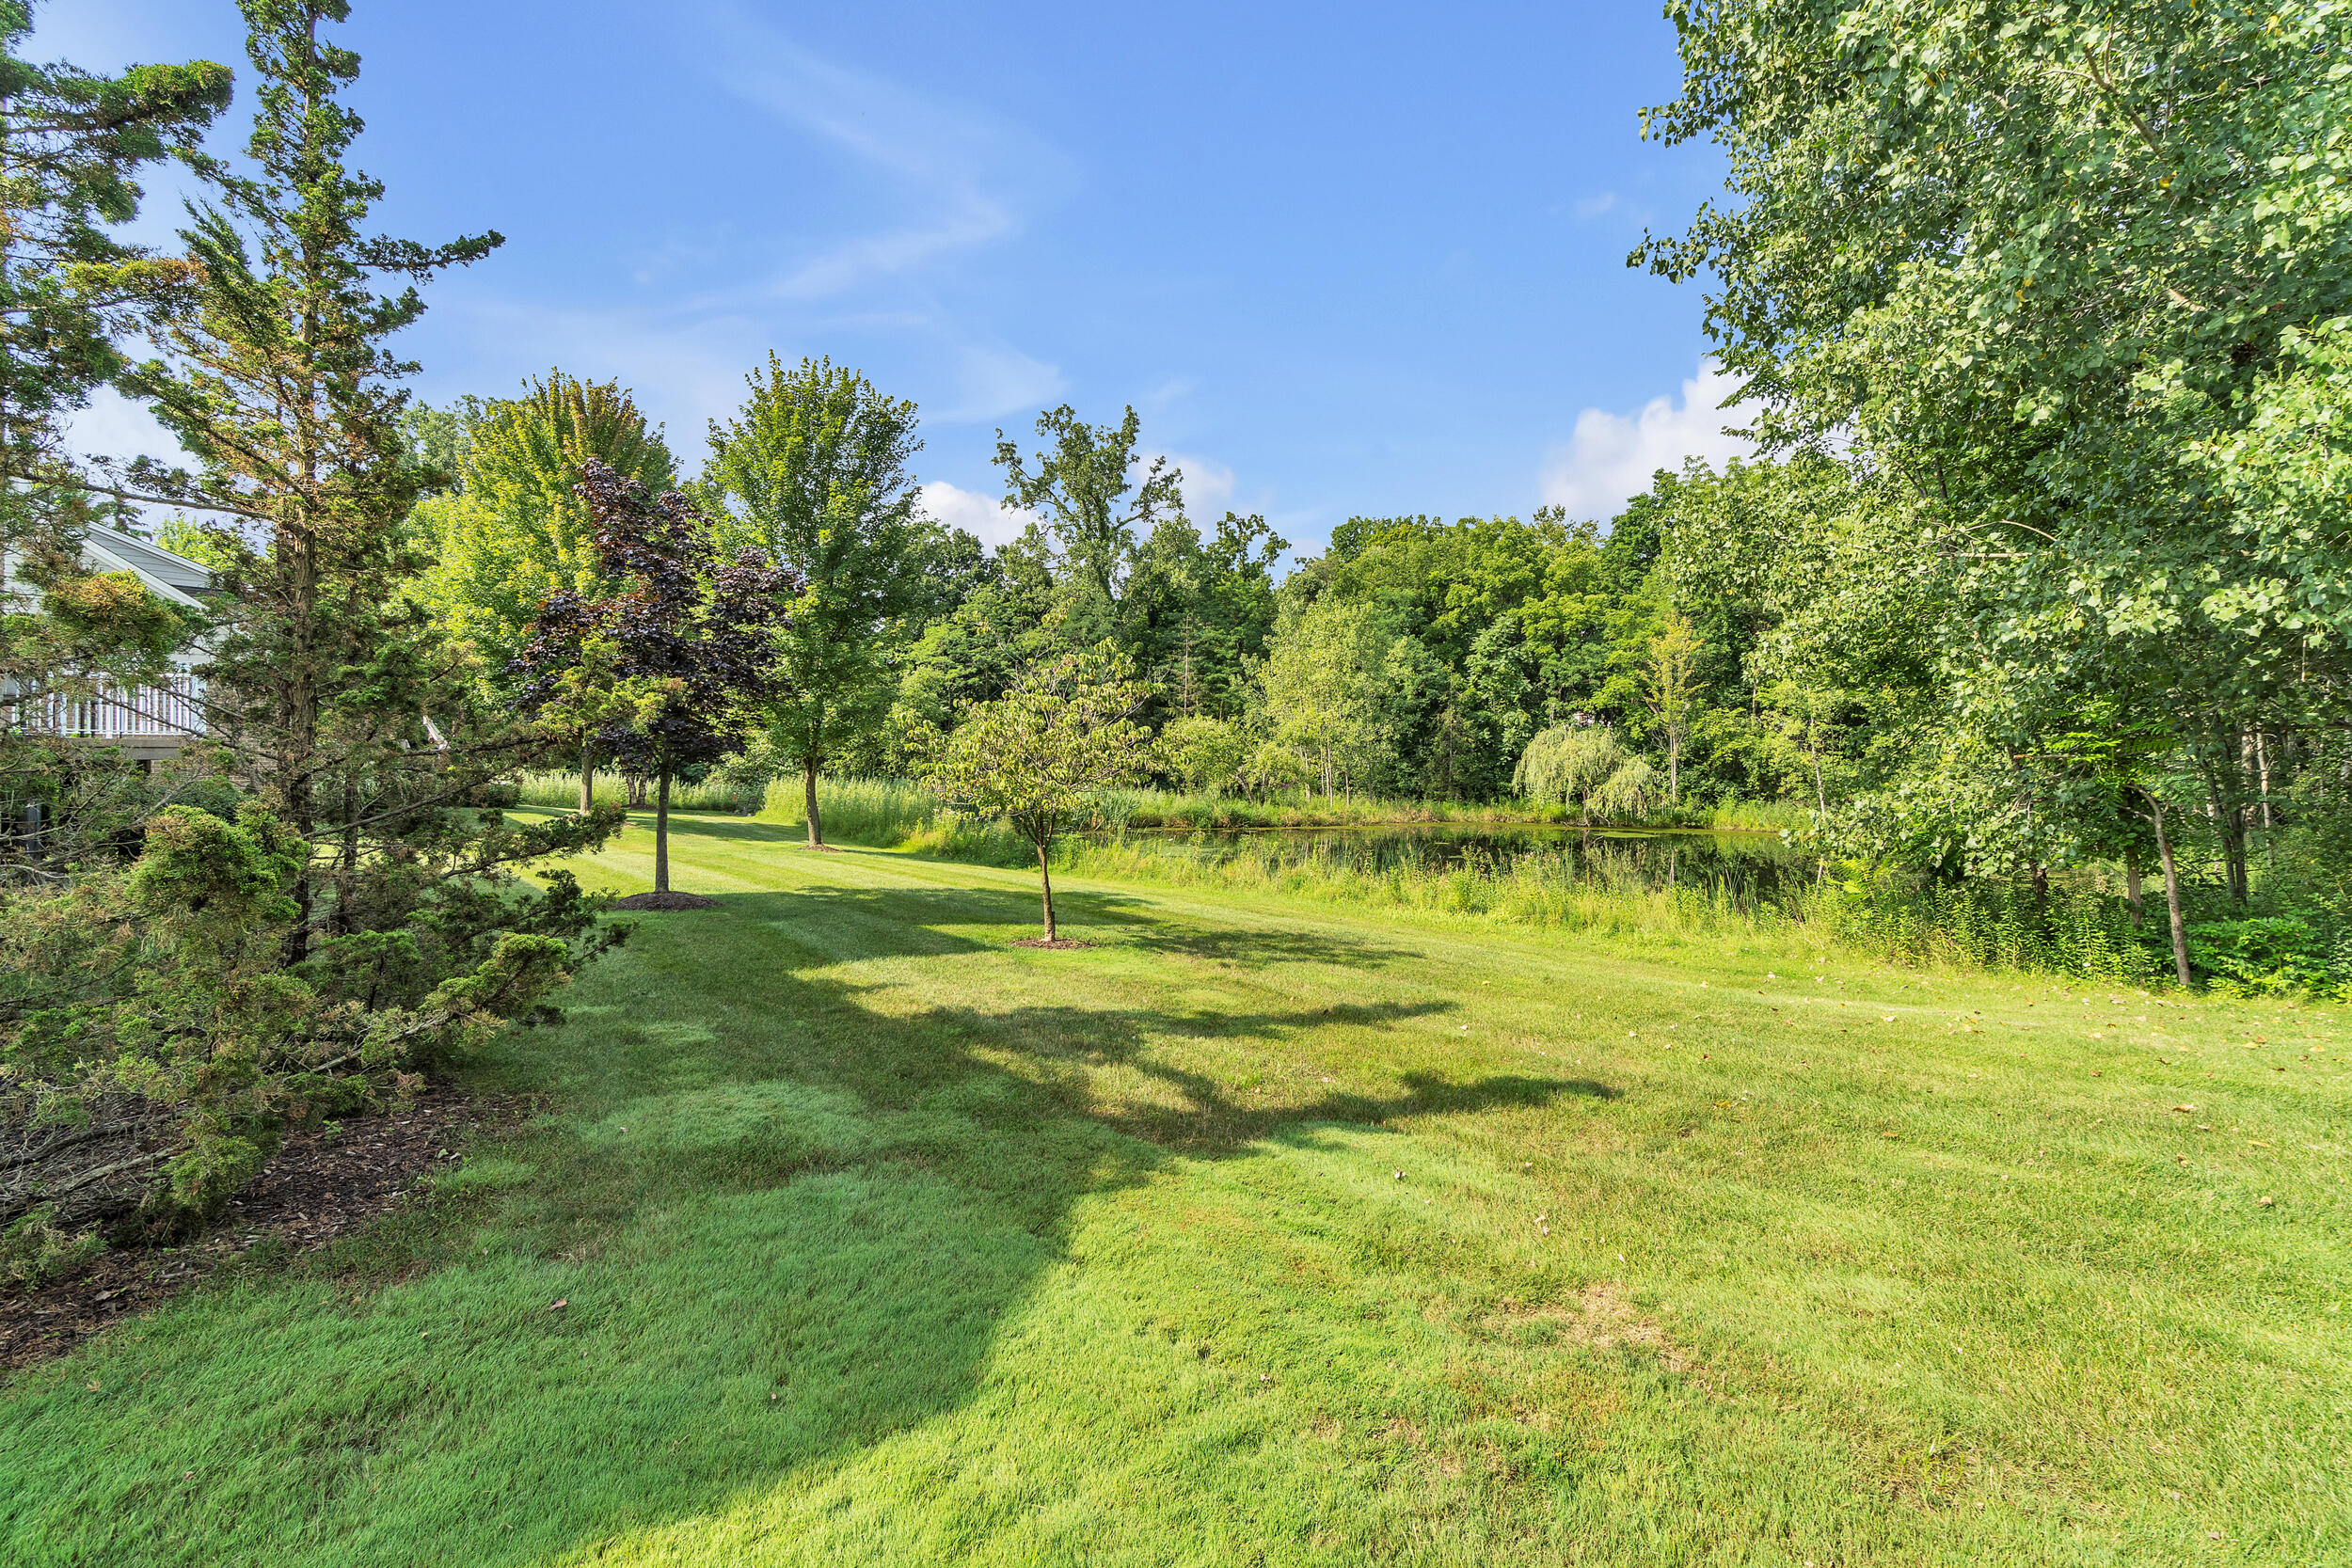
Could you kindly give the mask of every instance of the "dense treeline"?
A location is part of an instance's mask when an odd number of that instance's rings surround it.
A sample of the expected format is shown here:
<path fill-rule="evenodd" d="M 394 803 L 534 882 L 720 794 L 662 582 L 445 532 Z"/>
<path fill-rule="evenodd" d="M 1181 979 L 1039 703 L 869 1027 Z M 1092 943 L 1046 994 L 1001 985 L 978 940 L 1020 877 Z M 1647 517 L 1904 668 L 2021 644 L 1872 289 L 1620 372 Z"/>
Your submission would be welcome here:
<path fill-rule="evenodd" d="M 1755 410 L 1756 460 L 1661 475 L 1614 518 L 1359 516 L 1303 558 L 1259 515 L 1195 519 L 1133 409 L 1101 425 L 1062 405 L 995 443 L 1001 494 L 1025 531 L 995 550 L 923 515 L 918 410 L 846 366 L 770 356 L 690 462 L 619 386 L 552 372 L 511 396 L 414 407 L 389 341 L 424 309 L 419 285 L 497 248 L 495 232 L 428 245 L 364 230 L 382 187 L 349 165 L 357 58 L 330 37 L 345 0 L 244 0 L 257 114 L 241 157 L 205 150 L 230 73 L 204 61 L 101 76 L 17 59 L 30 9 L 1 0 L 0 530 L 14 589 L 0 626 L 0 850 L 2 1259 L 31 1269 L 105 1226 L 169 1228 L 206 1212 L 262 1160 L 284 1120 L 382 1092 L 523 1017 L 613 936 L 552 861 L 618 831 L 594 776 L 617 768 L 665 804 L 680 780 L 798 778 L 813 847 L 825 775 L 914 776 L 1021 827 L 1041 865 L 1089 792 L 1150 777 L 1207 794 L 1538 803 L 1587 821 L 1699 822 L 1732 804 L 1770 805 L 1887 917 L 2023 932 L 2007 949 L 2089 963 L 2055 933 L 2091 930 L 2106 972 L 2282 987 L 2352 984 L 2352 79 L 2344 13 L 1874 1 L 1739 0 L 1675 10 L 1686 80 L 1648 131 L 1724 150 L 1728 198 L 1629 260 L 1707 287 L 1707 325 Z M 60 704 L 110 702 L 199 655 L 206 744 L 151 771 L 61 735 Z M 163 542 L 216 568 L 218 593 L 195 611 L 79 563 L 78 540 L 143 506 L 172 510 Z M 66 451 L 62 422 L 105 385 L 149 405 L 191 461 L 83 462 Z M 171 156 L 202 188 L 173 254 L 119 243 L 142 166 Z M 579 774 L 580 813 L 519 825 L 493 809 L 501 780 L 552 767 Z"/>

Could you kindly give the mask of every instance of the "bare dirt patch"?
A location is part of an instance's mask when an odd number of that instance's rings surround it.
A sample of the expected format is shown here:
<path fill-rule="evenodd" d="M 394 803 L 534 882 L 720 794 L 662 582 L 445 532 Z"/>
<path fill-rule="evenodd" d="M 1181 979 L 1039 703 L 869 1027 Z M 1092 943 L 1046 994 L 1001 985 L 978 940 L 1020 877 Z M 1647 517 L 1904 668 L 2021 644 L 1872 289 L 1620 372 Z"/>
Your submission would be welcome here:
<path fill-rule="evenodd" d="M 1523 1307 L 1509 1307 L 1488 1319 L 1489 1326 L 1498 1330 L 1545 1324 L 1562 1338 L 1597 1350 L 1626 1347 L 1648 1353 L 1667 1370 L 1684 1374 L 1700 1370 L 1696 1362 L 1677 1346 L 1654 1319 L 1643 1315 L 1616 1285 L 1597 1281 L 1583 1288 L 1574 1303 Z"/>
<path fill-rule="evenodd" d="M 1049 940 L 1041 939 L 1029 939 L 1015 941 L 1010 945 L 1024 948 L 1056 950 L 1068 950 L 1089 949 L 1097 944 L 1071 939 L 1058 939 Z"/>
<path fill-rule="evenodd" d="M 447 1085 L 429 1085 L 405 1108 L 366 1117 L 344 1117 L 335 1135 L 318 1127 L 291 1130 L 277 1156 L 229 1205 L 213 1229 L 181 1245 L 109 1249 L 86 1269 L 31 1291 L 0 1291 L 0 1369 L 12 1370 L 60 1355 L 128 1315 L 159 1304 L 262 1243 L 274 1241 L 294 1255 L 309 1254 L 389 1210 L 435 1165 L 462 1159 L 461 1144 L 482 1127 L 509 1119 L 522 1110 L 520 1102 L 472 1099 Z"/>
<path fill-rule="evenodd" d="M 618 899 L 611 907 L 615 910 L 628 911 L 678 911 L 715 907 L 716 900 L 701 895 L 673 891 L 644 893 Z"/>

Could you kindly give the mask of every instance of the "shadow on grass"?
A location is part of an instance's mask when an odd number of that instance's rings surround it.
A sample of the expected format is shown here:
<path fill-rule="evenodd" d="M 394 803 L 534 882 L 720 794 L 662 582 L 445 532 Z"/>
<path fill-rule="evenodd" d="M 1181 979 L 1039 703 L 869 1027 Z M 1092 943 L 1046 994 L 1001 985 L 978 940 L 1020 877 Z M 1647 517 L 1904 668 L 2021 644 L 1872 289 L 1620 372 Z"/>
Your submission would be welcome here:
<path fill-rule="evenodd" d="M 626 951 L 582 978 L 561 1030 L 510 1038 L 485 1069 L 504 1087 L 550 1087 L 563 1113 L 524 1136 L 475 1151 L 402 1271 L 437 1264 L 375 1295 L 347 1275 L 330 1296 L 300 1280 L 200 1299 L 16 1389 L 0 1418 L 0 1518 L 8 1560 L 512 1563 L 615 1545 L 795 1484 L 823 1486 L 858 1454 L 972 1401 L 1011 1317 L 1060 1259 L 1073 1205 L 1186 1160 L 1221 1160 L 1411 1115 L 1469 1115 L 1616 1091 L 1590 1080 L 1400 1074 L 1392 1093 L 1343 1088 L 1270 1105 L 1187 1057 L 1226 1040 L 1286 1041 L 1318 1029 L 1389 1031 L 1453 1007 L 1442 1001 L 1252 1011 L 993 1000 L 1027 972 L 941 969 L 959 994 L 894 1013 L 902 995 L 835 966 L 873 958 L 1002 953 L 966 932 L 1015 923 L 1011 894 L 926 888 L 732 895 L 715 911 L 647 920 Z M 1367 967 L 1395 951 L 1347 938 L 1237 927 L 1185 934 L 1139 918 L 1115 939 L 1154 957 Z M 188 1467 L 165 1507 L 152 1489 Z"/>

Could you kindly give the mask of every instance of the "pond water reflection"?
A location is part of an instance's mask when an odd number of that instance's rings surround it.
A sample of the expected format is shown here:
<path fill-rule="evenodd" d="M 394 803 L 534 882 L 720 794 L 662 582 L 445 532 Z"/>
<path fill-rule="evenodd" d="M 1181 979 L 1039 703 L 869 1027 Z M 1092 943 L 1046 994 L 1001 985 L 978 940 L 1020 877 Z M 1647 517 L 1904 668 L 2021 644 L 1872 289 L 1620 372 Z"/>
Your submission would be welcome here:
<path fill-rule="evenodd" d="M 1499 875 L 1532 861 L 1574 881 L 1653 891 L 1686 886 L 1743 906 L 1776 901 L 1787 887 L 1811 881 L 1820 874 L 1818 856 L 1786 844 L 1777 833 L 1581 830 L 1573 826 L 1414 824 L 1357 828 L 1265 829 L 1226 833 L 1136 832 L 1126 834 L 1129 844 L 1153 844 L 1164 852 L 1196 857 L 1212 863 L 1245 859 L 1258 861 L 1270 872 L 1320 868 L 1368 874 L 1438 874 L 1459 868 Z"/>

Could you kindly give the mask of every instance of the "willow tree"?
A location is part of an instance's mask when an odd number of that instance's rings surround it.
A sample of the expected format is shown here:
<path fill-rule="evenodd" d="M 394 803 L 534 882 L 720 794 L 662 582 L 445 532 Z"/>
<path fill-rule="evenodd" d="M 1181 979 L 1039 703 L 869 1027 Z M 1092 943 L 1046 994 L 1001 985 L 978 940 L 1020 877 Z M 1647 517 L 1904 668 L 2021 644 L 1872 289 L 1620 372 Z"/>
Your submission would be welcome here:
<path fill-rule="evenodd" d="M 1531 800 L 1576 806 L 1581 826 L 1591 827 L 1592 812 L 1609 782 L 1631 757 L 1619 743 L 1613 730 L 1605 725 L 1569 724 L 1550 726 L 1532 737 L 1514 772 L 1514 788 Z"/>
<path fill-rule="evenodd" d="M 879 729 L 897 691 L 897 675 L 888 654 L 908 630 L 903 623 L 927 594 L 928 527 L 917 512 L 918 494 L 909 464 L 917 449 L 915 404 L 882 395 L 859 372 L 818 359 L 787 367 L 771 352 L 766 371 L 746 377 L 751 394 L 734 420 L 711 423 L 705 485 L 730 516 L 730 531 L 768 552 L 797 577 L 797 590 L 777 634 L 778 679 L 765 716 L 773 752 L 803 772 L 807 845 L 824 847 L 817 782 L 826 764 Z"/>
<path fill-rule="evenodd" d="M 557 369 L 526 383 L 519 398 L 484 401 L 467 421 L 451 491 L 423 499 L 415 517 L 432 542 L 435 560 L 419 580 L 420 593 L 453 634 L 475 641 L 494 669 L 518 655 L 537 606 L 559 589 L 594 597 L 611 586 L 599 575 L 592 515 L 574 491 L 592 458 L 657 495 L 675 485 L 675 465 L 658 427 L 649 424 L 627 390 L 614 382 L 584 382 Z"/>

